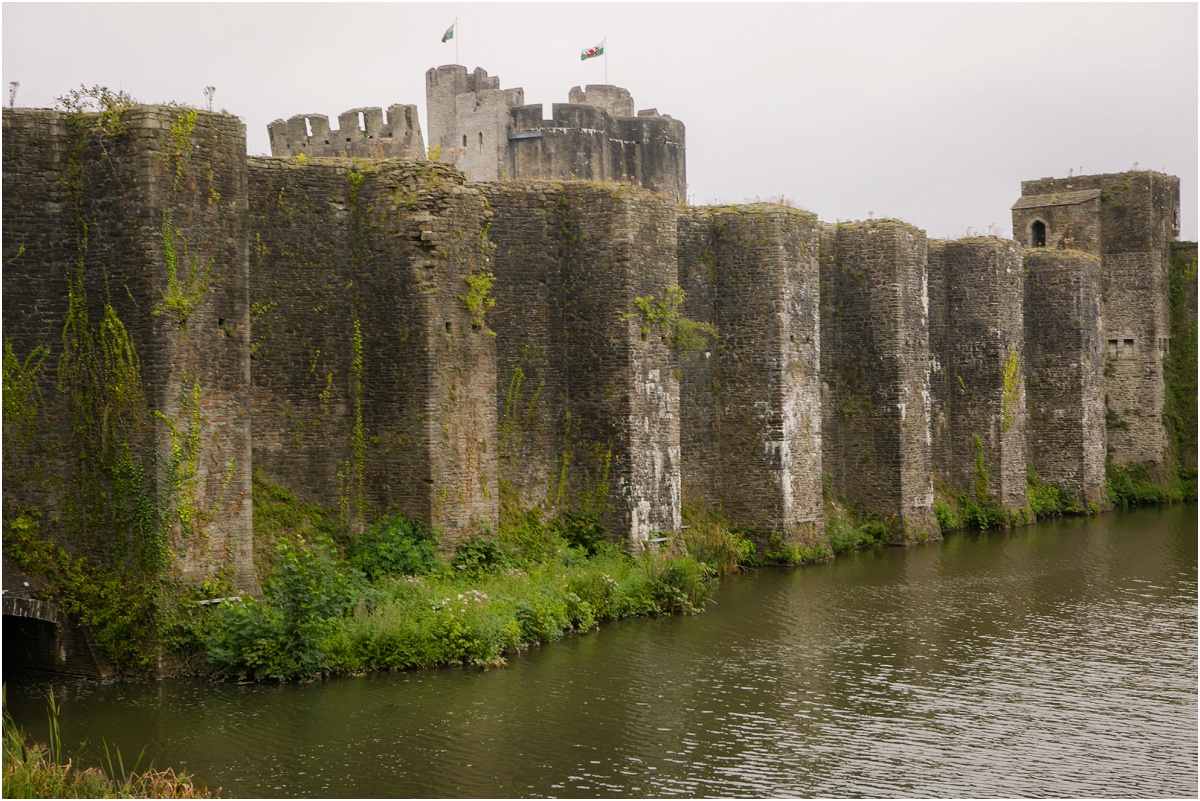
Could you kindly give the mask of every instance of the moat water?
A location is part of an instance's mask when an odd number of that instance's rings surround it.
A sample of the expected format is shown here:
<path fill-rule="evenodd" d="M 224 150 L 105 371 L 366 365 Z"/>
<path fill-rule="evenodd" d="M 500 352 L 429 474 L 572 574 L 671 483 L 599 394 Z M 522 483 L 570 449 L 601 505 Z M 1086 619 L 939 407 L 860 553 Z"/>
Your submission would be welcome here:
<path fill-rule="evenodd" d="M 1197 509 L 1182 506 L 1042 524 L 1013 532 L 954 534 L 942 544 L 850 554 L 827 565 L 746 573 L 723 582 L 714 604 L 700 616 L 624 621 L 512 658 L 506 670 L 445 669 L 277 686 L 214 684 L 199 682 L 115 683 L 19 672 L 5 675 L 10 710 L 34 735 L 45 737 L 45 693 L 52 687 L 62 706 L 62 734 L 69 749 L 86 738 L 85 761 L 115 742 L 129 762 L 142 748 L 157 767 L 183 767 L 228 797 L 857 796 L 1197 796 Z"/>

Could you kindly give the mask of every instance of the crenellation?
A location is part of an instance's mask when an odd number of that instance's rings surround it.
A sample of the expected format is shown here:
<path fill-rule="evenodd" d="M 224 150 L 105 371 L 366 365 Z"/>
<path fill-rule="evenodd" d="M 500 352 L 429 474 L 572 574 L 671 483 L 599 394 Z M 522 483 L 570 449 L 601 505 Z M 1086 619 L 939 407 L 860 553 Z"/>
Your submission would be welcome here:
<path fill-rule="evenodd" d="M 380 107 L 363 107 L 348 110 L 338 115 L 338 129 L 330 129 L 328 116 L 318 114 L 296 115 L 286 120 L 279 119 L 269 124 L 268 131 L 273 157 L 286 158 L 302 155 L 315 158 L 357 157 L 378 159 L 420 157 L 426 153 L 415 106 L 395 104 L 388 107 L 386 120 Z"/>

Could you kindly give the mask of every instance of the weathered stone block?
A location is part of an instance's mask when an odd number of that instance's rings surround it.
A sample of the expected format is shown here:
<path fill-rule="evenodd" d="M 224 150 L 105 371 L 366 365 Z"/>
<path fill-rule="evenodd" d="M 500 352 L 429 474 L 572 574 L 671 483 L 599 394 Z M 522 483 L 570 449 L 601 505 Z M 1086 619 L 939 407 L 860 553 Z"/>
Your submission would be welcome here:
<path fill-rule="evenodd" d="M 965 493 L 980 502 L 994 503 L 1010 513 L 1021 510 L 1027 505 L 1025 362 L 1023 307 L 1023 270 L 1017 242 L 992 238 L 979 238 L 929 243 L 930 333 L 934 473 L 950 493 Z"/>
<path fill-rule="evenodd" d="M 679 280 L 688 297 L 682 309 L 687 317 L 716 326 L 718 340 L 702 350 L 681 354 L 681 437 L 685 502 L 715 508 L 737 525 L 757 533 L 760 547 L 770 547 L 771 534 L 809 546 L 824 541 L 821 452 L 819 226 L 813 214 L 783 207 L 762 205 L 731 208 L 691 209 L 679 216 Z"/>
<path fill-rule="evenodd" d="M 832 475 L 832 490 L 862 512 L 878 517 L 890 527 L 894 541 L 907 543 L 941 536 L 934 514 L 930 439 L 927 250 L 925 233 L 904 223 L 884 220 L 826 226 L 821 239 L 821 322 L 823 399 L 822 458 L 825 472 Z"/>
<path fill-rule="evenodd" d="M 486 184 L 484 188 L 494 214 L 489 235 L 496 246 L 496 323 L 499 371 L 496 394 L 500 418 L 502 491 L 513 504 L 596 516 L 610 534 L 636 549 L 657 533 L 679 531 L 679 397 L 676 358 L 660 326 L 647 322 L 635 299 L 663 302 L 667 288 L 676 283 L 676 211 L 673 203 L 641 192 L 575 183 Z"/>
<path fill-rule="evenodd" d="M 1026 271 L 1024 320 L 1029 408 L 1028 447 L 1030 461 L 1041 480 L 1063 487 L 1079 506 L 1105 505 L 1105 430 L 1100 323 L 1100 262 L 1096 257 L 1079 251 L 1040 249 L 1024 250 L 1023 261 Z"/>

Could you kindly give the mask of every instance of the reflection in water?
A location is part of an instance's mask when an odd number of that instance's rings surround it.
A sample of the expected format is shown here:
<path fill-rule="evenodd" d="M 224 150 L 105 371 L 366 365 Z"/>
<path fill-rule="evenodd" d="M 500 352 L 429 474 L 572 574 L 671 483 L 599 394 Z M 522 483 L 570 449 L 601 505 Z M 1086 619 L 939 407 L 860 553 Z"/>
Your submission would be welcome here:
<path fill-rule="evenodd" d="M 956 535 L 939 545 L 865 552 L 793 571 L 759 570 L 725 582 L 707 613 L 695 617 L 621 622 L 514 658 L 504 670 L 445 670 L 373 675 L 304 685 L 242 686 L 194 682 L 108 683 L 24 673 L 6 676 L 11 711 L 32 731 L 44 737 L 44 693 L 51 685 L 62 699 L 64 741 L 88 740 L 94 753 L 103 738 L 134 755 L 145 745 L 156 766 L 181 766 L 232 796 L 586 796 L 669 795 L 1194 796 L 1197 792 L 1197 508 L 1190 506 L 1044 524 L 1011 532 Z"/>

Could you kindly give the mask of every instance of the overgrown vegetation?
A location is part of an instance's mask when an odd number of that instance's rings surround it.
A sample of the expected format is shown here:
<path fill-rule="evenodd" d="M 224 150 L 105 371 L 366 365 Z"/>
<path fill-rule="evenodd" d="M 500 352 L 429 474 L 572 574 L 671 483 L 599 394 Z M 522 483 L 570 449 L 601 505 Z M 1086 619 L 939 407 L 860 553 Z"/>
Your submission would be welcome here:
<path fill-rule="evenodd" d="M 330 535 L 327 515 L 297 503 L 290 493 L 273 487 L 259 476 L 255 482 L 255 506 L 262 495 L 275 531 L 276 549 L 262 598 L 210 607 L 205 642 L 212 668 L 223 677 L 257 680 L 298 680 L 325 674 L 457 664 L 503 665 L 507 656 L 533 645 L 554 641 L 571 631 L 585 632 L 602 619 L 699 611 L 713 592 L 717 570 L 699 559 L 667 550 L 649 549 L 634 557 L 604 539 L 596 516 L 567 514 L 548 521 L 535 509 L 510 518 L 496 536 L 464 540 L 450 559 L 436 551 L 432 534 L 421 524 L 394 515 L 353 535 Z M 294 520 L 309 536 L 283 536 L 282 522 Z"/>
<path fill-rule="evenodd" d="M 1188 500 L 1195 501 L 1196 497 L 1194 470 L 1190 487 L 1181 476 L 1172 474 L 1165 475 L 1162 480 L 1156 482 L 1145 465 L 1118 465 L 1109 461 L 1106 465 L 1106 487 L 1109 500 L 1114 507 L 1121 508 L 1158 505 Z"/>
<path fill-rule="evenodd" d="M 1030 507 L 1038 519 L 1071 515 L 1094 514 L 1097 510 L 1094 504 L 1085 506 L 1075 497 L 1059 486 L 1042 481 L 1031 464 L 1027 464 L 1027 495 Z"/>
<path fill-rule="evenodd" d="M 1190 318 L 1187 307 L 1189 292 L 1194 296 L 1197 279 L 1196 250 L 1175 245 L 1172 250 L 1169 278 L 1169 299 L 1171 334 L 1170 345 L 1165 362 L 1165 391 L 1164 418 L 1177 468 L 1180 498 L 1192 502 L 1197 501 L 1197 471 L 1195 465 L 1198 444 L 1197 429 L 1198 366 L 1197 361 L 1198 333 L 1196 318 Z"/>
<path fill-rule="evenodd" d="M 178 774 L 172 769 L 158 771 L 151 767 L 139 772 L 140 760 L 130 769 L 126 769 L 119 749 L 105 747 L 104 767 L 83 767 L 78 763 L 79 753 L 69 756 L 65 754 L 59 724 L 59 710 L 52 692 L 48 696 L 49 743 L 36 742 L 16 724 L 8 710 L 5 691 L 3 719 L 3 793 L 5 798 L 202 798 L 213 797 L 220 791 L 210 792 L 186 772 Z"/>
<path fill-rule="evenodd" d="M 663 340 L 673 347 L 685 352 L 702 350 L 717 339 L 717 328 L 711 324 L 697 321 L 684 316 L 680 311 L 686 297 L 685 291 L 677 285 L 665 287 L 665 294 L 663 300 L 657 300 L 654 295 L 634 297 L 635 305 L 642 315 L 641 336 L 643 340 L 647 339 L 652 330 L 657 327 Z"/>

